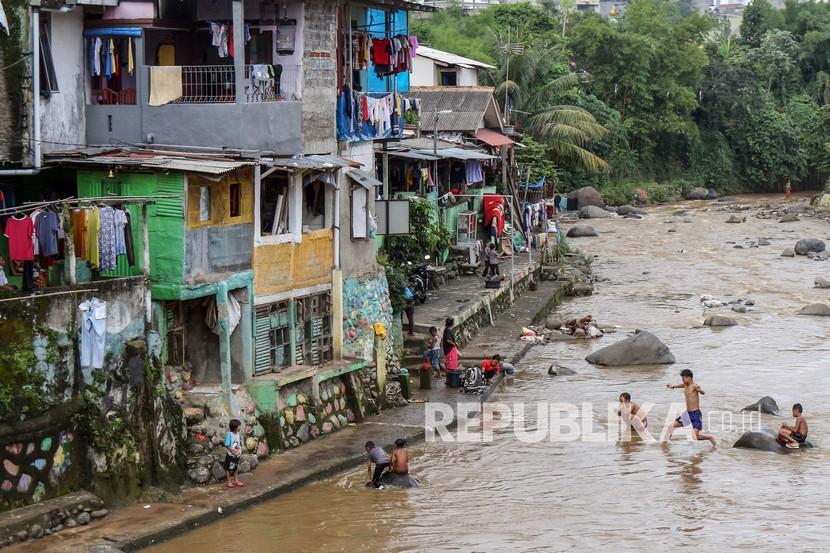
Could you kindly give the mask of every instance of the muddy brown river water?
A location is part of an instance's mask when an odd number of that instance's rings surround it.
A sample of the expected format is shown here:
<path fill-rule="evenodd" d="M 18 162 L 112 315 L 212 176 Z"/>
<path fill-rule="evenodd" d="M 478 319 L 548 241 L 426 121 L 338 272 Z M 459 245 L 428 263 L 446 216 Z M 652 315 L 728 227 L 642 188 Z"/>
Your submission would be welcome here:
<path fill-rule="evenodd" d="M 539 401 L 593 405 L 576 416 L 579 423 L 601 433 L 614 425 L 606 406 L 625 390 L 637 401 L 656 403 L 649 413 L 650 426 L 661 424 L 683 393 L 665 389 L 665 383 L 679 383 L 678 371 L 689 367 L 707 394 L 702 399 L 704 423 L 721 444 L 715 450 L 705 442 L 690 442 L 678 433 L 669 445 L 612 439 L 523 442 L 510 430 L 498 431 L 491 443 L 423 443 L 411 448 L 413 470 L 424 486 L 412 491 L 364 489 L 365 467 L 314 484 L 145 551 L 151 553 L 459 551 L 471 552 L 614 551 L 830 551 L 830 448 L 828 342 L 830 319 L 795 315 L 804 304 L 830 300 L 830 291 L 812 287 L 816 275 L 830 279 L 830 262 L 780 256 L 800 238 L 830 239 L 830 223 L 814 217 L 786 224 L 755 218 L 755 210 L 744 212 L 746 223 L 728 225 L 723 203 L 693 202 L 650 209 L 647 218 L 591 220 L 600 237 L 576 239 L 571 243 L 597 256 L 592 268 L 599 279 L 594 296 L 573 300 L 558 308 L 561 315 L 593 314 L 602 324 L 618 326 L 618 332 L 591 342 L 561 342 L 533 348 L 519 367 L 516 378 L 502 388 L 494 400 L 510 406 L 524 401 L 526 413 L 512 418 L 528 430 L 539 428 L 535 410 Z M 792 402 L 802 402 L 810 427 L 810 438 L 819 448 L 788 455 L 730 448 L 740 434 L 740 409 L 765 395 L 774 396 L 786 417 L 763 416 L 761 423 L 772 428 L 787 420 Z M 651 330 L 668 345 L 678 360 L 675 365 L 627 369 L 592 367 L 582 359 L 592 350 L 612 343 L 638 328 Z M 717 310 L 738 320 L 739 326 L 718 330 L 700 326 L 704 312 L 698 298 L 705 293 L 724 300 L 752 298 L 756 303 L 746 314 Z M 551 378 L 545 370 L 552 361 L 577 370 L 576 376 Z M 739 202 L 756 207 L 782 198 L 742 197 Z M 766 236 L 772 245 L 753 248 L 751 242 Z M 689 216 L 672 216 L 679 209 L 689 209 Z M 734 425 L 720 424 L 731 413 Z"/>

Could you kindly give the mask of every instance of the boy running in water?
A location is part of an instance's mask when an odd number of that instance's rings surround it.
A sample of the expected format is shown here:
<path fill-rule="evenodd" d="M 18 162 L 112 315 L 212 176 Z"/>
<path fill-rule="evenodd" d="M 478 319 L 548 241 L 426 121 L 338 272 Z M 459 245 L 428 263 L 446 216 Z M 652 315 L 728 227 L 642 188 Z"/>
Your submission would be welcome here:
<path fill-rule="evenodd" d="M 670 440 L 673 430 L 687 425 L 691 423 L 693 435 L 696 440 L 709 440 L 714 447 L 717 443 L 714 437 L 702 433 L 702 414 L 699 407 L 700 395 L 706 394 L 699 385 L 694 382 L 692 370 L 684 369 L 680 374 L 682 378 L 682 383 L 677 385 L 667 384 L 667 389 L 672 389 L 683 388 L 686 403 L 687 411 L 681 414 L 673 423 L 666 437 L 666 441 Z"/>

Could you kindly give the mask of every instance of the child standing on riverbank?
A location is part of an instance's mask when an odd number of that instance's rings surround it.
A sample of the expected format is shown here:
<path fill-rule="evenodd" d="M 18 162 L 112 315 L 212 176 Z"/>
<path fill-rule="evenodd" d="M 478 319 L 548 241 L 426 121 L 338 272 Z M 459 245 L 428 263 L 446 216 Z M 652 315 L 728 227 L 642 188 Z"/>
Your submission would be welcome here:
<path fill-rule="evenodd" d="M 667 389 L 672 389 L 683 388 L 687 410 L 678 417 L 673 423 L 667 434 L 665 441 L 669 440 L 674 429 L 682 427 L 691 424 L 692 428 L 692 434 L 696 440 L 708 440 L 715 447 L 716 441 L 714 437 L 702 433 L 702 414 L 699 407 L 700 395 L 706 394 L 699 385 L 694 382 L 692 370 L 687 369 L 683 369 L 680 374 L 682 378 L 682 383 L 677 385 L 667 384 Z"/>
<path fill-rule="evenodd" d="M 441 349 L 437 326 L 431 326 L 429 329 L 430 335 L 428 339 L 428 345 L 427 349 L 424 353 L 424 357 L 429 361 L 433 371 L 436 375 L 440 376 L 440 357 Z"/>
<path fill-rule="evenodd" d="M 241 423 L 238 419 L 232 419 L 229 423 L 229 431 L 226 435 L 225 442 L 226 451 L 225 466 L 228 488 L 239 487 L 245 486 L 239 481 L 238 476 L 239 461 L 242 454 L 242 435 L 240 431 Z"/>

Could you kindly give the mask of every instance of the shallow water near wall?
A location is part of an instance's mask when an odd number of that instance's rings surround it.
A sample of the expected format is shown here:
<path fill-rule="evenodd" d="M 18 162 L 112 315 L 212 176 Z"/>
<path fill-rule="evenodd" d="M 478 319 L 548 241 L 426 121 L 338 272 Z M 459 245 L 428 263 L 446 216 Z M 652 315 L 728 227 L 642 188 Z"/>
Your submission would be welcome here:
<path fill-rule="evenodd" d="M 424 483 L 420 490 L 367 490 L 365 467 L 316 483 L 150 549 L 152 553 L 247 551 L 251 552 L 506 551 L 629 551 L 662 552 L 681 547 L 694 551 L 735 551 L 827 550 L 830 545 L 825 526 L 830 499 L 825 491 L 830 482 L 828 366 L 830 319 L 795 315 L 804 304 L 830 301 L 830 291 L 812 287 L 817 275 L 830 279 L 830 262 L 780 256 L 800 238 L 830 238 L 830 223 L 814 217 L 791 224 L 759 219 L 747 210 L 747 223 L 728 224 L 724 204 L 698 202 L 653 208 L 645 219 L 590 220 L 601 236 L 575 240 L 571 243 L 598 256 L 592 266 L 599 280 L 594 296 L 573 300 L 558 308 L 563 317 L 591 313 L 601 324 L 617 326 L 619 331 L 592 342 L 559 342 L 532 348 L 513 379 L 493 399 L 506 405 L 499 413 L 530 431 L 538 428 L 536 405 L 549 402 L 578 404 L 576 419 L 582 431 L 589 426 L 600 438 L 527 443 L 510 430 L 498 430 L 490 443 L 423 443 L 411 448 L 413 471 Z M 679 431 L 668 445 L 603 438 L 616 423 L 607 406 L 626 390 L 637 402 L 655 403 L 649 412 L 649 427 L 658 429 L 683 399 L 681 390 L 667 391 L 665 383 L 679 383 L 679 370 L 690 368 L 706 393 L 702 398 L 705 428 L 716 436 L 721 446 L 714 449 L 706 442 L 688 442 Z M 791 403 L 802 402 L 816 449 L 787 455 L 730 448 L 740 434 L 740 409 L 768 394 L 777 399 L 783 417 L 763 416 L 760 424 L 773 428 L 788 421 Z M 583 356 L 639 328 L 652 331 L 670 347 L 678 362 L 668 367 L 604 368 L 589 366 Z M 705 293 L 722 300 L 751 299 L 756 303 L 743 315 L 724 307 L 715 311 L 737 319 L 738 326 L 717 330 L 701 326 L 704 313 L 698 298 Z M 575 369 L 576 376 L 549 377 L 546 369 L 553 362 Z M 783 201 L 780 197 L 739 197 L 739 202 L 754 206 Z M 761 236 L 770 239 L 771 246 L 751 247 Z M 689 216 L 672 216 L 678 209 L 689 209 Z M 518 402 L 525 402 L 525 413 L 515 413 Z"/>

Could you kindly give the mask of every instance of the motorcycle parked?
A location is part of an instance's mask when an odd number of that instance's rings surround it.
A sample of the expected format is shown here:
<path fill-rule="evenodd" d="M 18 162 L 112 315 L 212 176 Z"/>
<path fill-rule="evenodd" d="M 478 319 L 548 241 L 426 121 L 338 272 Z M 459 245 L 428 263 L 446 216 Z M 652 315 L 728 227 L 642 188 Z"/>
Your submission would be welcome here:
<path fill-rule="evenodd" d="M 432 266 L 427 263 L 431 256 L 425 256 L 425 263 L 420 263 L 413 266 L 411 262 L 407 263 L 412 268 L 409 277 L 409 287 L 417 304 L 422 304 L 426 301 L 429 288 L 429 272 Z"/>

